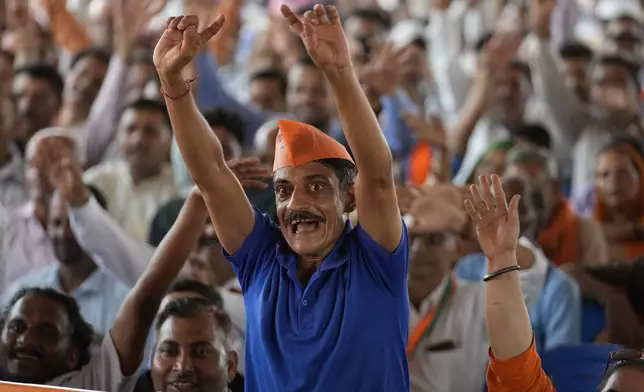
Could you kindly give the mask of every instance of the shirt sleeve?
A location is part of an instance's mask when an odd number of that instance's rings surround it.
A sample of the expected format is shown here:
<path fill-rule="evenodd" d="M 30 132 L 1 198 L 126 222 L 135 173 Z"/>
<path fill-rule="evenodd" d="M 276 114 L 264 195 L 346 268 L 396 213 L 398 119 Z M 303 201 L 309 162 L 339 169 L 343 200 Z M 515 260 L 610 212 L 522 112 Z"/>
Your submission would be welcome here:
<path fill-rule="evenodd" d="M 389 252 L 381 246 L 359 225 L 356 228 L 357 239 L 360 252 L 360 257 L 365 263 L 367 269 L 377 283 L 378 281 L 387 290 L 396 296 L 403 295 L 407 295 L 407 278 L 409 249 L 407 229 L 403 219 L 402 226 L 402 232 L 399 244 L 394 252 Z"/>
<path fill-rule="evenodd" d="M 534 339 L 531 345 L 527 351 L 516 357 L 504 360 L 500 360 L 495 358 L 490 348 L 489 352 L 490 362 L 488 366 L 487 378 L 488 392 L 556 392 L 551 382 L 542 369 L 540 358 L 536 351 Z"/>
<path fill-rule="evenodd" d="M 268 263 L 276 261 L 276 250 L 280 235 L 279 228 L 270 218 L 267 214 L 263 214 L 259 209 L 253 207 L 255 218 L 254 225 L 252 231 L 244 241 L 240 249 L 235 254 L 229 254 L 222 248 L 223 253 L 226 258 L 232 265 L 236 273 L 242 289 L 244 293 L 251 284 L 256 271 L 261 267 L 259 263 L 263 261 Z"/>
<path fill-rule="evenodd" d="M 146 244 L 135 240 L 125 233 L 121 227 L 117 224 L 107 212 L 102 209 L 96 200 L 92 197 L 86 204 L 78 208 L 71 208 L 69 213 L 70 217 L 70 224 L 75 237 L 79 244 L 92 258 L 102 270 L 111 275 L 128 287 L 133 287 L 138 279 L 142 275 L 154 252 L 154 248 Z"/>
<path fill-rule="evenodd" d="M 119 356 L 110 333 L 107 333 L 101 346 L 97 352 L 93 355 L 88 363 L 82 369 L 65 374 L 49 382 L 48 385 L 80 389 L 100 391 L 127 392 L 132 391 L 138 378 L 139 371 L 134 372 L 131 376 L 126 376 L 121 373 Z"/>

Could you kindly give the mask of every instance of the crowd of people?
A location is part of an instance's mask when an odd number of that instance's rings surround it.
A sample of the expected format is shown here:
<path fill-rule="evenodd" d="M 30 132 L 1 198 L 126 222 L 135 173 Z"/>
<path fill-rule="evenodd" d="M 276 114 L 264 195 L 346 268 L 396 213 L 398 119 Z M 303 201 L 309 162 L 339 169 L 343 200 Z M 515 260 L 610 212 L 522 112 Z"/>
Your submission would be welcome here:
<path fill-rule="evenodd" d="M 2 0 L 0 6 L 0 388 L 3 381 L 111 392 L 274 391 L 550 392 L 558 384 L 542 368 L 541 358 L 560 348 L 591 345 L 622 348 L 606 355 L 606 372 L 596 374 L 599 391 L 639 392 L 644 378 L 644 88 L 644 5 L 638 0 L 341 0 L 316 4 L 310 1 L 198 0 Z M 591 309 L 602 316 L 598 327 L 583 316 Z"/>

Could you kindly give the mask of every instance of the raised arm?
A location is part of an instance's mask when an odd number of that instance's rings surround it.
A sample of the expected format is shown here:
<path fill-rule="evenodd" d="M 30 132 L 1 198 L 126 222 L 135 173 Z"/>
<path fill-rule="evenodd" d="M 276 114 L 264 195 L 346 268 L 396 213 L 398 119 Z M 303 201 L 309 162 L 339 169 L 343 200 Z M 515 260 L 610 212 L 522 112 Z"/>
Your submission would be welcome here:
<path fill-rule="evenodd" d="M 138 369 L 141 362 L 148 335 L 160 303 L 170 285 L 182 268 L 186 259 L 186 253 L 194 246 L 193 239 L 201 233 L 207 217 L 207 209 L 199 192 L 193 192 L 187 199 L 177 220 L 168 234 L 154 253 L 151 261 L 126 298 L 122 305 L 115 322 L 110 331 L 111 338 L 118 355 L 121 374 L 127 377 L 131 375 Z M 70 196 L 76 190 L 74 167 L 70 159 L 63 159 L 52 171 L 52 181 L 64 197 Z"/>
<path fill-rule="evenodd" d="M 488 335 L 491 346 L 491 361 L 488 373 L 488 387 L 490 392 L 510 391 L 517 392 L 555 392 L 549 380 L 541 368 L 539 359 L 534 347 L 532 330 L 528 313 L 523 297 L 516 254 L 519 234 L 519 217 L 518 212 L 519 196 L 514 196 L 508 206 L 500 178 L 496 175 L 492 175 L 493 191 L 487 178 L 481 177 L 479 186 L 471 185 L 471 198 L 465 201 L 466 210 L 475 224 L 479 243 L 488 260 L 488 278 L 486 283 L 486 318 Z"/>
<path fill-rule="evenodd" d="M 194 16 L 180 16 L 168 19 L 165 29 L 155 48 L 154 55 L 154 62 L 161 81 L 162 88 L 168 107 L 172 126 L 177 144 L 187 167 L 196 184 L 201 191 L 208 207 L 216 233 L 224 249 L 231 254 L 235 253 L 241 246 L 254 227 L 254 212 L 238 180 L 226 164 L 220 142 L 201 114 L 190 91 L 190 85 L 182 75 L 183 69 L 193 60 L 204 44 L 214 36 L 224 23 L 224 17 L 219 17 L 201 33 L 197 31 L 199 20 Z"/>
<path fill-rule="evenodd" d="M 365 95 L 362 90 L 351 63 L 347 42 L 336 6 L 324 6 L 317 4 L 312 11 L 307 11 L 302 18 L 298 18 L 287 6 L 283 5 L 281 10 L 293 30 L 300 35 L 308 52 L 316 64 L 324 73 L 330 83 L 335 96 L 344 133 L 355 159 L 358 171 L 355 187 L 357 209 L 361 226 L 378 244 L 388 251 L 393 252 L 400 242 L 402 233 L 402 222 L 397 203 L 393 174 L 393 159 L 374 113 Z"/>

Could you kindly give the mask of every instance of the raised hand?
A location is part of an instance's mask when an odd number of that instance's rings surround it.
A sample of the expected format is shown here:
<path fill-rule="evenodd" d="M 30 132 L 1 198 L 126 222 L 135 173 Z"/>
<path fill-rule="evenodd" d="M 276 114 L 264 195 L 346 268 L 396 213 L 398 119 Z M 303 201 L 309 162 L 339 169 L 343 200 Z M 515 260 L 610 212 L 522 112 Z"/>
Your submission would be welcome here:
<path fill-rule="evenodd" d="M 399 78 L 399 51 L 394 49 L 393 44 L 390 43 L 383 46 L 370 62 L 365 66 L 360 79 L 380 97 L 393 93 L 398 86 Z"/>
<path fill-rule="evenodd" d="M 165 25 L 165 29 L 155 48 L 153 56 L 153 61 L 157 70 L 160 75 L 181 75 L 182 70 L 190 63 L 201 50 L 203 45 L 213 37 L 221 28 L 225 21 L 225 17 L 221 15 L 217 19 L 202 31 L 198 33 L 199 18 L 195 16 L 184 16 L 172 17 L 167 20 Z"/>
<path fill-rule="evenodd" d="M 83 182 L 82 175 L 82 168 L 70 157 L 65 156 L 54 161 L 49 172 L 49 182 L 59 191 L 61 195 L 71 206 L 76 207 L 84 205 L 90 199 L 90 193 Z"/>
<path fill-rule="evenodd" d="M 442 184 L 440 185 L 426 186 L 422 187 L 409 212 L 413 219 L 411 227 L 427 232 L 440 232 L 447 231 L 459 234 L 463 232 L 467 223 L 467 215 L 463 210 L 461 202 L 463 198 L 462 194 L 458 188 L 451 184 Z"/>
<path fill-rule="evenodd" d="M 292 30 L 298 34 L 302 40 L 309 54 L 318 67 L 324 71 L 336 71 L 344 69 L 351 65 L 347 40 L 340 22 L 340 17 L 336 7 L 329 5 L 324 6 L 317 3 L 313 10 L 306 11 L 302 19 L 294 14 L 288 6 L 282 5 L 281 10 L 282 14 L 288 22 Z"/>
<path fill-rule="evenodd" d="M 111 9 L 113 13 L 114 27 L 115 48 L 118 55 L 127 60 L 134 49 L 141 34 L 148 25 L 154 16 L 158 15 L 164 8 L 167 4 L 167 0 L 113 0 Z"/>
<path fill-rule="evenodd" d="M 494 270 L 496 260 L 502 260 L 508 255 L 515 255 L 518 241 L 520 224 L 518 208 L 520 196 L 514 194 L 508 207 L 508 205 L 499 175 L 492 175 L 491 179 L 493 186 L 493 192 L 489 181 L 484 175 L 479 178 L 480 185 L 470 185 L 471 199 L 465 199 L 465 208 L 476 227 L 477 237 L 482 250 L 489 260 L 489 267 Z"/>
<path fill-rule="evenodd" d="M 404 112 L 401 117 L 409 129 L 413 131 L 420 140 L 424 141 L 436 146 L 442 147 L 446 147 L 446 133 L 444 127 L 440 118 L 434 117 L 427 120 L 421 116 L 408 112 Z"/>
<path fill-rule="evenodd" d="M 272 175 L 266 166 L 262 165 L 259 159 L 254 157 L 249 158 L 235 159 L 227 161 L 227 166 L 231 169 L 240 182 L 243 187 L 249 189 L 265 189 L 269 185 L 263 180 L 271 179 Z"/>

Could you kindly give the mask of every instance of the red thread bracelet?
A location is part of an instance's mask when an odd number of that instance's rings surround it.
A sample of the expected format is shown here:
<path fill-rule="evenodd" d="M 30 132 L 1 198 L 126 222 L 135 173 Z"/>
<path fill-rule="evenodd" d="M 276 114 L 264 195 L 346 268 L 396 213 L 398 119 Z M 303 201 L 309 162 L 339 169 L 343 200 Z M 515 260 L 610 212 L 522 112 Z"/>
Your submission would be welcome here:
<path fill-rule="evenodd" d="M 186 91 L 177 96 L 173 96 L 175 97 L 169 95 L 164 92 L 162 86 L 160 89 L 161 94 L 166 98 L 172 101 L 180 99 L 184 97 L 190 93 L 192 89 L 192 83 L 196 80 L 196 76 L 194 77 L 189 79 L 185 81 L 185 82 L 187 86 L 188 87 Z"/>

